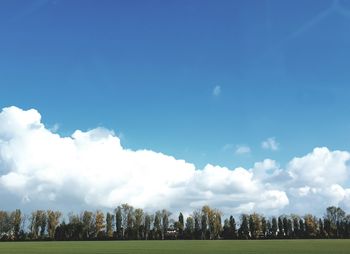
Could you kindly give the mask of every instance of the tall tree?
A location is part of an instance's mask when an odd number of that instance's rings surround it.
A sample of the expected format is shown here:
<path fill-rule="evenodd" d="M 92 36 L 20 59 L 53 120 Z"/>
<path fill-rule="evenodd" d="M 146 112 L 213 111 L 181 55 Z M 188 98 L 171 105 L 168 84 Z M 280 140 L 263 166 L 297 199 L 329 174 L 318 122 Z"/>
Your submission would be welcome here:
<path fill-rule="evenodd" d="M 105 220 L 103 211 L 97 210 L 95 214 L 95 236 L 99 239 L 103 239 L 104 237 L 104 232 L 105 226 L 104 222 Z"/>
<path fill-rule="evenodd" d="M 162 218 L 161 213 L 162 212 L 158 211 L 155 213 L 154 220 L 154 227 L 155 235 L 155 239 L 161 239 L 162 237 L 162 235 L 161 230 L 162 232 L 161 222 Z"/>
<path fill-rule="evenodd" d="M 142 239 L 143 237 L 143 232 L 144 226 L 143 228 L 144 220 L 144 213 L 142 209 L 138 208 L 139 209 L 135 209 L 135 223 L 136 239 Z"/>
<path fill-rule="evenodd" d="M 6 241 L 7 236 L 10 232 L 11 228 L 12 228 L 11 217 L 9 213 L 5 211 L 0 211 L 0 237 L 5 239 Z"/>
<path fill-rule="evenodd" d="M 108 212 L 107 211 L 106 220 L 106 230 L 107 236 L 110 240 L 113 236 L 113 227 L 114 215 Z"/>
<path fill-rule="evenodd" d="M 14 214 L 10 217 L 13 217 L 13 228 L 15 239 L 17 240 L 19 239 L 19 235 L 21 227 L 22 217 L 21 210 L 17 209 L 12 213 Z"/>
<path fill-rule="evenodd" d="M 325 234 L 327 238 L 332 237 L 333 237 L 333 234 L 330 220 L 326 218 L 324 218 L 324 228 Z"/>
<path fill-rule="evenodd" d="M 267 234 L 268 231 L 266 218 L 263 216 L 261 218 L 261 231 L 263 238 L 266 238 Z"/>
<path fill-rule="evenodd" d="M 206 211 L 202 209 L 201 222 L 201 239 L 205 240 L 206 238 L 207 240 L 207 234 L 208 228 L 207 230 L 208 224 L 208 217 Z"/>
<path fill-rule="evenodd" d="M 83 224 L 81 218 L 82 217 L 78 215 L 73 213 L 71 213 L 67 216 L 69 217 L 69 222 L 66 226 L 66 231 L 65 236 L 66 234 L 66 240 L 82 240 L 83 238 Z"/>
<path fill-rule="evenodd" d="M 171 214 L 170 212 L 165 209 L 163 209 L 162 212 L 162 239 L 164 240 L 167 233 L 167 231 L 169 227 L 169 217 Z"/>
<path fill-rule="evenodd" d="M 55 232 L 57 227 L 59 223 L 59 220 L 62 214 L 60 213 L 62 212 L 49 210 L 47 212 L 47 222 L 48 234 L 50 239 L 54 239 L 55 235 Z"/>
<path fill-rule="evenodd" d="M 194 237 L 196 240 L 200 240 L 201 238 L 201 212 L 199 210 L 195 210 L 193 213 L 194 223 L 194 235 L 195 235 Z"/>
<path fill-rule="evenodd" d="M 144 226 L 145 230 L 144 239 L 147 240 L 149 239 L 149 235 L 151 230 L 151 217 L 150 215 L 146 213 L 144 222 Z"/>
<path fill-rule="evenodd" d="M 250 235 L 249 234 L 249 221 L 248 217 L 250 217 L 246 214 L 242 214 L 241 217 L 241 223 L 238 233 L 240 238 L 243 239 L 249 239 Z"/>
<path fill-rule="evenodd" d="M 132 239 L 134 216 L 134 208 L 131 206 L 127 204 L 122 204 L 121 208 L 122 216 L 122 229 L 123 233 L 122 234 L 124 239 Z"/>
<path fill-rule="evenodd" d="M 178 219 L 177 227 L 178 229 L 178 235 L 179 239 L 183 239 L 184 227 L 184 217 L 182 213 L 180 212 Z"/>
<path fill-rule="evenodd" d="M 221 213 L 219 210 L 215 209 L 210 209 L 208 206 L 208 217 L 209 227 L 210 239 L 217 239 L 219 236 L 222 228 L 221 217 Z"/>
<path fill-rule="evenodd" d="M 45 211 L 41 210 L 37 210 L 33 212 L 32 213 L 30 220 L 30 229 L 31 235 L 33 239 L 38 239 L 39 236 L 43 238 L 45 233 L 47 220 Z"/>
<path fill-rule="evenodd" d="M 189 218 L 188 216 L 186 220 L 185 231 L 185 238 L 188 239 L 193 239 L 194 237 L 194 220 L 190 215 Z"/>
<path fill-rule="evenodd" d="M 277 235 L 278 230 L 278 226 L 276 217 L 272 217 L 271 225 L 272 223 L 271 227 L 272 233 L 271 231 L 272 235 L 272 238 L 275 238 Z"/>
<path fill-rule="evenodd" d="M 81 217 L 82 217 L 82 235 L 83 239 L 91 239 L 94 237 L 95 231 L 95 223 L 93 213 L 89 211 L 84 211 Z"/>
<path fill-rule="evenodd" d="M 223 238 L 226 239 L 232 239 L 231 237 L 230 230 L 229 219 L 226 218 L 224 221 L 223 232 Z"/>
<path fill-rule="evenodd" d="M 121 206 L 119 206 L 115 209 L 116 225 L 116 229 L 117 239 L 123 239 L 123 234 L 122 217 L 122 210 Z"/>
<path fill-rule="evenodd" d="M 303 219 L 301 217 L 299 220 L 299 237 L 301 238 L 305 237 L 305 224 Z"/>
<path fill-rule="evenodd" d="M 317 234 L 317 220 L 313 215 L 309 214 L 308 214 L 304 216 L 305 226 L 305 232 L 307 237 L 310 238 L 315 238 Z"/>
<path fill-rule="evenodd" d="M 279 216 L 278 219 L 278 236 L 281 238 L 285 237 L 284 236 L 283 219 L 282 216 Z"/>
<path fill-rule="evenodd" d="M 237 232 L 235 218 L 231 215 L 229 219 L 230 235 L 231 233 L 232 239 L 236 239 L 237 237 Z"/>
<path fill-rule="evenodd" d="M 292 215 L 293 221 L 293 237 L 296 238 L 294 237 L 299 237 L 299 233 L 300 229 L 299 220 L 300 218 L 298 216 L 294 215 Z"/>
<path fill-rule="evenodd" d="M 293 236 L 293 223 L 292 219 L 288 218 L 287 221 L 287 233 L 286 233 L 289 238 L 292 238 Z"/>
<path fill-rule="evenodd" d="M 325 238 L 325 233 L 323 220 L 320 218 L 318 223 L 319 225 L 318 237 L 321 238 Z"/>
<path fill-rule="evenodd" d="M 47 216 L 45 211 L 41 210 L 37 212 L 40 212 L 38 216 L 39 216 L 40 233 L 40 237 L 43 238 L 44 238 L 47 225 Z"/>
<path fill-rule="evenodd" d="M 255 213 L 254 213 L 249 216 L 249 225 L 251 236 L 254 240 L 255 239 L 259 237 L 260 237 L 262 231 L 261 228 L 261 216 L 259 214 Z"/>
<path fill-rule="evenodd" d="M 337 225 L 338 225 L 343 221 L 345 217 L 345 213 L 341 208 L 333 206 L 326 208 L 326 213 L 325 218 L 329 221 L 330 225 L 329 235 L 332 237 L 336 236 L 337 238 L 339 235 L 338 229 Z"/>
<path fill-rule="evenodd" d="M 206 228 L 205 234 L 206 234 L 205 238 L 208 239 L 212 239 L 213 236 L 214 222 L 212 210 L 208 205 L 202 207 L 202 220 L 205 219 L 207 227 Z"/>
<path fill-rule="evenodd" d="M 272 230 L 272 224 L 271 220 L 267 219 L 266 224 L 267 229 L 267 233 L 265 234 L 267 234 L 267 238 L 272 238 L 272 233 L 273 235 Z"/>
<path fill-rule="evenodd" d="M 283 225 L 283 229 L 285 237 L 288 237 L 288 218 L 285 216 L 284 215 L 282 221 Z"/>

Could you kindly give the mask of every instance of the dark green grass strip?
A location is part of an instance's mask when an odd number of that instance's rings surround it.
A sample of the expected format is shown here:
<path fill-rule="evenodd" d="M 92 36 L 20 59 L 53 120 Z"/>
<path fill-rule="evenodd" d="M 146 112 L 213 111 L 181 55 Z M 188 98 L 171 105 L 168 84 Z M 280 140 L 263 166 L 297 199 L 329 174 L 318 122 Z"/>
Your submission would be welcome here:
<path fill-rule="evenodd" d="M 4 242 L 0 243 L 0 254 L 7 254 L 72 254 L 153 254 L 219 254 L 253 254 L 257 253 L 262 254 L 338 254 L 350 254 L 350 240 L 279 240 L 253 241 L 248 241 L 127 241 L 123 242 L 119 241 L 93 242 Z"/>

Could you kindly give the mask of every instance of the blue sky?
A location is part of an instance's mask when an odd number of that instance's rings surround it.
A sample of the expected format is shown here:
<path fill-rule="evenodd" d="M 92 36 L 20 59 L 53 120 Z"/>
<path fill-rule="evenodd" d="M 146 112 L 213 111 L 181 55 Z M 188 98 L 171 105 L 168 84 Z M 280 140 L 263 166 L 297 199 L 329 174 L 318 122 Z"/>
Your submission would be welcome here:
<path fill-rule="evenodd" d="M 134 149 L 149 149 L 165 153 L 190 162 L 201 168 L 208 163 L 230 167 L 242 166 L 251 167 L 254 162 L 267 158 L 272 158 L 283 164 L 295 156 L 302 156 L 318 146 L 325 146 L 334 150 L 349 150 L 350 132 L 349 104 L 350 56 L 350 1 L 315 0 L 303 1 L 258 0 L 254 1 L 98 1 L 23 1 L 0 1 L 0 108 L 15 105 L 24 109 L 33 108 L 39 110 L 47 127 L 59 126 L 58 133 L 70 136 L 75 129 L 88 130 L 100 125 L 113 130 L 121 136 L 123 146 Z M 275 151 L 262 148 L 262 142 L 273 137 L 280 147 Z M 250 148 L 250 153 L 236 154 L 235 149 L 243 145 Z M 220 87 L 219 91 L 214 95 L 215 87 Z"/>

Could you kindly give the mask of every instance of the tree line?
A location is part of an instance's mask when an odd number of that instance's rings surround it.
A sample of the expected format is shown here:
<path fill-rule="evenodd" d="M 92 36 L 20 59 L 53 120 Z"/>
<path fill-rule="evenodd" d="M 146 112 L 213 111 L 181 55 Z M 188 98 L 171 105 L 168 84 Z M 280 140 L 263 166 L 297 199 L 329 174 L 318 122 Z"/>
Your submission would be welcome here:
<path fill-rule="evenodd" d="M 186 218 L 182 213 L 175 217 L 166 209 L 160 210 L 153 213 L 148 213 L 139 208 L 135 208 L 127 204 L 123 204 L 115 209 L 113 213 L 108 212 L 105 214 L 99 210 L 95 212 L 85 211 L 79 214 L 70 213 L 64 219 L 61 211 L 43 210 L 37 210 L 28 215 L 22 214 L 20 209 L 10 212 L 0 210 L 0 240 L 5 241 L 48 240 L 55 240 L 59 241 L 68 240 L 168 240 L 184 239 L 182 240 L 249 239 L 299 239 L 322 238 L 350 238 L 350 217 L 341 208 L 332 206 L 327 208 L 325 214 L 321 219 L 309 213 L 303 216 L 295 215 L 282 215 L 268 218 L 258 213 L 242 214 L 237 222 L 233 215 L 222 221 L 222 212 L 217 209 L 213 209 L 208 206 L 203 206 L 201 210 L 196 210 Z"/>

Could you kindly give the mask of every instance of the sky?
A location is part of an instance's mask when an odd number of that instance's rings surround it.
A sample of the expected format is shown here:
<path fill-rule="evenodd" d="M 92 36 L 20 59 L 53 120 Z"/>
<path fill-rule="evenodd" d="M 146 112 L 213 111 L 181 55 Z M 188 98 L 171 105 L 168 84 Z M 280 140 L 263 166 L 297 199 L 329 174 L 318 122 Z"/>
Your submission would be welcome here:
<path fill-rule="evenodd" d="M 350 0 L 322 0 L 294 1 L 283 0 L 220 1 L 192 0 L 164 1 L 20 0 L 5 0 L 0 2 L 0 181 L 0 193 L 3 209 L 11 209 L 18 206 L 29 209 L 38 205 L 77 209 L 96 207 L 111 208 L 122 202 L 151 209 L 159 204 L 173 210 L 192 210 L 204 204 L 215 206 L 228 213 L 260 211 L 267 214 L 290 212 L 322 214 L 328 205 L 346 205 L 350 199 L 349 153 L 350 149 L 349 87 L 350 75 Z M 64 191 L 71 185 L 78 186 L 74 194 Z M 310 199 L 317 203 L 310 207 Z M 155 188 L 155 182 L 162 187 Z"/>

